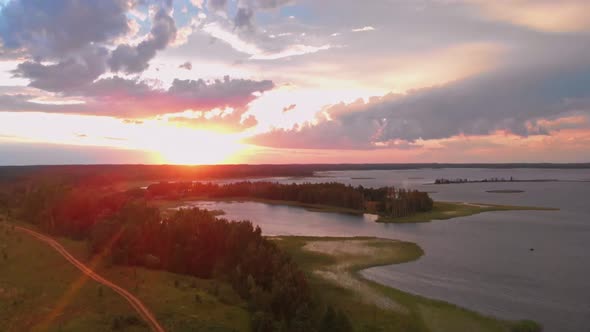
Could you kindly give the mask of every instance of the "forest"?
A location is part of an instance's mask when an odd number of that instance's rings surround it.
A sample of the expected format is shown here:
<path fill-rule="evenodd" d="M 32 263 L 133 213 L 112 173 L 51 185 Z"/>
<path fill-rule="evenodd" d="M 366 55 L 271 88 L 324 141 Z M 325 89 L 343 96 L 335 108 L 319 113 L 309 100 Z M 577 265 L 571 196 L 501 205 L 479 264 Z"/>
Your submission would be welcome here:
<path fill-rule="evenodd" d="M 165 270 L 176 273 L 227 281 L 247 304 L 251 315 L 251 322 L 254 332 L 279 331 L 352 331 L 351 323 L 343 312 L 326 305 L 311 294 L 306 275 L 272 241 L 262 236 L 262 230 L 248 221 L 232 221 L 216 217 L 209 211 L 197 209 L 183 209 L 170 213 L 164 213 L 154 204 L 156 199 L 179 199 L 191 197 L 225 198 L 242 197 L 325 205 L 396 216 L 400 216 L 432 209 L 432 201 L 426 193 L 388 187 L 374 189 L 334 183 L 281 184 L 269 182 L 242 182 L 223 184 L 196 182 L 162 182 L 150 185 L 145 189 L 135 188 L 126 190 L 77 177 L 66 179 L 60 177 L 42 176 L 6 185 L 0 191 L 0 211 L 35 225 L 45 232 L 87 242 L 92 254 L 104 254 L 115 264 Z"/>
<path fill-rule="evenodd" d="M 256 332 L 285 331 L 301 332 L 306 331 L 351 331 L 352 327 L 346 315 L 340 311 L 322 304 L 311 294 L 305 274 L 270 240 L 262 236 L 261 229 L 248 221 L 233 221 L 217 218 L 207 210 L 195 209 L 181 209 L 172 214 L 164 214 L 145 199 L 145 190 L 131 190 L 120 192 L 93 186 L 74 186 L 56 182 L 28 185 L 0 198 L 2 211 L 37 226 L 47 233 L 87 241 L 91 254 L 105 254 L 115 264 L 159 269 L 204 278 L 212 278 L 228 282 L 246 303 L 251 314 L 252 329 Z"/>
<path fill-rule="evenodd" d="M 487 178 L 480 180 L 472 180 L 464 178 L 449 179 L 443 178 L 439 178 L 435 180 L 434 184 L 450 184 L 471 183 L 475 183 L 498 182 L 522 182 L 521 180 L 517 180 L 512 177 L 508 178 L 509 179 L 505 178 L 491 177 L 493 178 Z"/>
<path fill-rule="evenodd" d="M 271 182 L 252 182 L 246 181 L 226 184 L 205 183 L 197 182 L 164 182 L 153 184 L 147 187 L 147 197 L 151 198 L 180 199 L 193 197 L 214 199 L 219 198 L 251 198 L 278 201 L 285 201 L 337 207 L 374 213 L 390 217 L 404 217 L 420 212 L 426 212 L 432 210 L 433 202 L 427 193 L 414 190 L 398 189 L 393 187 L 367 188 L 360 186 L 356 187 L 339 183 L 324 183 L 282 184 Z"/>

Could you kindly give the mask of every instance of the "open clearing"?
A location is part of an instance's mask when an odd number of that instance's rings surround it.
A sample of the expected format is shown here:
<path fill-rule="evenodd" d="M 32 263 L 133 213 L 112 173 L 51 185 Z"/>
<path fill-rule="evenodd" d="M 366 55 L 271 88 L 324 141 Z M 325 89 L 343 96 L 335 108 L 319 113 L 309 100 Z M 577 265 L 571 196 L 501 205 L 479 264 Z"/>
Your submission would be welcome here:
<path fill-rule="evenodd" d="M 111 331 L 117 325 L 121 331 L 150 331 L 135 311 L 119 294 L 87 277 L 56 252 L 37 240 L 13 230 L 11 225 L 0 222 L 0 319 L 0 330 L 8 332 L 33 331 Z M 109 261 L 101 261 L 96 267 L 96 271 L 107 279 L 127 290 L 142 301 L 152 312 L 166 331 L 250 331 L 249 315 L 244 304 L 228 284 L 220 281 L 202 279 L 160 271 L 110 265 Z M 79 260 L 89 265 L 85 242 L 59 238 L 58 242 Z"/>
<path fill-rule="evenodd" d="M 126 300 L 134 309 L 139 316 L 143 319 L 144 323 L 147 323 L 153 331 L 158 332 L 165 332 L 165 331 L 157 320 L 147 307 L 137 298 L 126 290 L 99 275 L 89 267 L 83 264 L 69 253 L 61 244 L 49 237 L 32 230 L 27 227 L 15 226 L 14 229 L 33 237 L 49 246 L 61 255 L 65 259 L 83 273 L 82 279 L 87 279 L 89 278 L 101 284 L 99 287 L 104 286 L 114 291 Z M 96 258 L 100 259 L 100 256 Z"/>

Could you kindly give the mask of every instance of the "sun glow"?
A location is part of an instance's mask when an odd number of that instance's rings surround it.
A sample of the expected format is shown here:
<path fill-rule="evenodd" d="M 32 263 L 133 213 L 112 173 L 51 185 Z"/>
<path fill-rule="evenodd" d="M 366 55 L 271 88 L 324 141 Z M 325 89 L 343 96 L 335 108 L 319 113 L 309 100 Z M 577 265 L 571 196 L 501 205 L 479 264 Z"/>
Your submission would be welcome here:
<path fill-rule="evenodd" d="M 152 151 L 156 153 L 160 162 L 174 164 L 218 164 L 239 162 L 235 157 L 237 153 L 244 149 L 244 145 L 239 142 L 243 135 L 219 132 L 214 130 L 198 129 L 187 127 L 161 120 L 150 120 L 136 126 L 142 127 L 142 134 L 130 137 L 130 141 L 137 148 Z"/>
<path fill-rule="evenodd" d="M 160 162 L 174 164 L 218 164 L 240 162 L 235 159 L 235 155 L 245 147 L 237 141 L 238 140 L 230 135 L 207 131 L 199 131 L 193 130 L 193 132 L 185 136 L 181 142 L 171 137 L 156 143 L 153 148 L 158 154 Z"/>
<path fill-rule="evenodd" d="M 158 162 L 169 164 L 203 164 L 240 163 L 238 156 L 248 147 L 239 141 L 244 138 L 244 133 L 236 134 L 219 132 L 214 130 L 198 129 L 180 126 L 163 119 L 150 119 L 134 121 L 126 121 L 110 117 L 73 115 L 26 112 L 21 113 L 3 112 L 0 116 L 0 123 L 2 123 L 2 140 L 84 146 L 110 147 L 118 149 L 140 150 L 152 153 Z M 45 123 L 54 123 L 49 127 Z"/>

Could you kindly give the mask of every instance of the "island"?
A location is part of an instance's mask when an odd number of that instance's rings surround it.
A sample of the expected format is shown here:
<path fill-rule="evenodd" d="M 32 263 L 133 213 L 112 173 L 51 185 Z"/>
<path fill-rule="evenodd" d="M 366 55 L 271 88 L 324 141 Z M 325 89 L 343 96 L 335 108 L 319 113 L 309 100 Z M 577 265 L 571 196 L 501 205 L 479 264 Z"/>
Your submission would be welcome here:
<path fill-rule="evenodd" d="M 458 178 L 454 179 L 440 178 L 436 179 L 433 184 L 439 185 L 440 184 L 455 184 L 476 183 L 494 183 L 517 182 L 556 182 L 560 180 L 554 179 L 528 179 L 522 180 L 516 179 L 512 177 L 508 178 L 502 178 L 494 177 L 492 178 L 486 178 L 478 180 L 473 180 L 465 178 Z"/>

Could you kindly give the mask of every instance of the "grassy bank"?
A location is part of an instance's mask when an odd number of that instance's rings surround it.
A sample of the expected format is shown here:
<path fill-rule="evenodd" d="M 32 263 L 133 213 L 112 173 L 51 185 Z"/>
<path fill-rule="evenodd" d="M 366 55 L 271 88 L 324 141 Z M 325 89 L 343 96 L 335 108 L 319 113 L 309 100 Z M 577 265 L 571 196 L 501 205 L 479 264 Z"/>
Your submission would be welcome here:
<path fill-rule="evenodd" d="M 330 304 L 345 311 L 353 323 L 356 331 L 413 331 L 492 332 L 509 331 L 512 323 L 484 316 L 448 303 L 432 300 L 402 292 L 367 280 L 360 276 L 359 271 L 368 267 L 406 262 L 419 258 L 423 253 L 419 247 L 412 243 L 372 238 L 324 238 L 302 237 L 278 237 L 275 243 L 288 252 L 307 274 L 314 293 L 322 302 Z"/>
<path fill-rule="evenodd" d="M 122 331 L 146 331 L 147 327 L 142 323 L 130 305 L 116 293 L 92 280 L 83 277 L 82 273 L 46 245 L 25 234 L 12 230 L 10 225 L 0 223 L 0 316 L 1 331 L 111 331 L 117 323 Z M 160 271 L 110 265 L 108 261 L 97 262 L 95 270 L 104 277 L 133 293 L 154 313 L 160 323 L 169 331 L 249 331 L 249 315 L 243 303 L 228 284 L 214 280 L 207 280 Z M 86 264 L 91 266 L 84 242 L 65 239 L 57 239 L 71 253 Z"/>
<path fill-rule="evenodd" d="M 431 211 L 419 213 L 406 217 L 395 218 L 383 216 L 380 216 L 377 220 L 377 222 L 391 223 L 409 223 L 428 222 L 434 220 L 445 220 L 459 217 L 463 217 L 486 212 L 499 211 L 520 211 L 524 210 L 531 211 L 555 211 L 560 209 L 550 208 L 522 206 L 500 205 L 488 204 L 470 203 L 448 202 L 440 202 L 436 201 Z"/>

